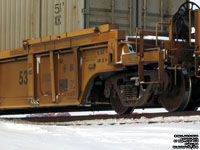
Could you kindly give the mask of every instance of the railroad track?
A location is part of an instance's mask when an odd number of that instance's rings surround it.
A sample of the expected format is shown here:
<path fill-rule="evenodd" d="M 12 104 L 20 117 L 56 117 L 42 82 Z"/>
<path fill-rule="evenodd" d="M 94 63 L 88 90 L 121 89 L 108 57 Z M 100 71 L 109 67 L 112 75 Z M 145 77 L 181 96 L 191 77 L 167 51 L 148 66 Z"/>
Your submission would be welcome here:
<path fill-rule="evenodd" d="M 111 125 L 116 124 L 120 124 L 141 123 L 155 123 L 176 122 L 200 122 L 200 111 L 190 111 L 186 112 L 175 112 L 149 113 L 144 113 L 140 114 L 136 113 L 129 115 L 98 115 L 78 116 L 57 117 L 41 117 L 21 118 L 2 118 L 1 120 L 15 121 L 20 122 L 24 122 L 40 124 L 59 125 L 94 125 L 92 124 L 98 125 L 102 125 L 107 124 Z"/>

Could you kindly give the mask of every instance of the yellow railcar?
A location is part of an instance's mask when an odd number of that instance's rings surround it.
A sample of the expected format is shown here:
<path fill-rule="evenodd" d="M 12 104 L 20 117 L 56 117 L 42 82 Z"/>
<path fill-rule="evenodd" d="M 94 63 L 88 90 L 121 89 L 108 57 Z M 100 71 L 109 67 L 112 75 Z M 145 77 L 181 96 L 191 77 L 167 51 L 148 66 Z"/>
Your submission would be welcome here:
<path fill-rule="evenodd" d="M 99 109 L 106 105 L 112 105 L 112 108 L 119 114 L 131 113 L 134 107 L 163 107 L 170 111 L 196 110 L 199 105 L 199 65 L 198 61 L 200 52 L 199 47 L 200 42 L 199 38 L 200 14 L 200 9 L 193 10 L 194 3 L 188 2 L 182 5 L 172 19 L 166 23 L 161 22 L 156 24 L 156 32 L 150 32 L 140 31 L 140 34 L 127 41 L 123 30 L 119 30 L 116 25 L 103 25 L 87 29 L 30 40 L 23 41 L 24 48 L 5 51 L 0 52 L 0 109 L 2 113 L 21 111 L 27 112 L 40 111 L 55 111 L 63 110 L 67 111 L 73 108 L 77 110 L 87 108 L 94 108 Z M 167 34 L 158 32 L 158 25 L 164 25 L 168 27 L 169 31 L 167 35 L 169 40 L 159 40 L 158 37 Z M 156 40 L 147 40 L 143 37 L 150 35 L 156 36 Z M 191 32 L 191 28 L 195 28 L 195 37 Z M 197 40 L 192 42 L 192 38 Z"/>

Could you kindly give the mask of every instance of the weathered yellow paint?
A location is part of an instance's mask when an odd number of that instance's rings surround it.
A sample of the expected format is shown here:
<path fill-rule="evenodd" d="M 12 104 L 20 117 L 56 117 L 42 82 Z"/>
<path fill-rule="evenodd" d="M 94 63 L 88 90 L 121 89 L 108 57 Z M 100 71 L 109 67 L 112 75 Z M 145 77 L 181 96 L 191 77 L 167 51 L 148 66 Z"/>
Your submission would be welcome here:
<path fill-rule="evenodd" d="M 54 55 L 53 51 L 50 51 L 50 57 L 49 55 L 50 59 L 50 69 L 51 83 L 51 92 L 52 102 L 55 103 L 56 102 L 56 98 L 55 83 L 55 77 L 54 62 Z"/>
<path fill-rule="evenodd" d="M 28 57 L 28 64 L 27 68 L 28 82 L 28 99 L 35 99 L 35 79 L 34 81 L 35 75 L 35 69 L 34 69 L 35 67 L 34 56 L 33 54 L 29 54 Z"/>
<path fill-rule="evenodd" d="M 124 71 L 126 65 L 137 65 L 138 61 L 138 57 L 137 54 L 132 54 L 122 55 L 123 48 L 126 47 L 125 52 L 129 52 L 125 43 L 120 43 L 120 41 L 125 39 L 125 32 L 117 29 L 116 25 L 103 25 L 96 28 L 92 28 L 84 30 L 50 36 L 32 40 L 28 40 L 24 42 L 24 48 L 0 52 L 0 108 L 21 108 L 40 107 L 63 106 L 77 105 L 84 104 L 83 97 L 89 82 L 95 75 L 106 72 Z M 147 57 L 146 56 L 146 52 L 144 52 L 144 59 L 150 61 L 155 61 L 160 58 L 157 52 L 148 52 Z"/>

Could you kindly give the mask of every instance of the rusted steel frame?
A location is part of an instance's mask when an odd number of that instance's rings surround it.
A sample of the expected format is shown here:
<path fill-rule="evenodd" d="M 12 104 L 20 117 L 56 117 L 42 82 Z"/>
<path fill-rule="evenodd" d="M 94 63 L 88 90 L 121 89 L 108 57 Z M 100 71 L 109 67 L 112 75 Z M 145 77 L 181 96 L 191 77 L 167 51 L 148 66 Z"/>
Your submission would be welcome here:
<path fill-rule="evenodd" d="M 159 58 L 160 51 L 159 53 L 158 49 L 156 49 L 152 51 L 145 51 L 144 54 L 144 61 L 145 63 L 158 62 Z"/>
<path fill-rule="evenodd" d="M 140 35 L 140 51 L 141 52 L 137 53 L 139 57 L 138 64 L 138 71 L 139 81 L 144 81 L 144 40 L 143 33 L 141 30 Z"/>
<path fill-rule="evenodd" d="M 176 64 L 178 65 L 176 65 L 172 67 L 167 67 L 167 69 L 174 70 L 174 85 L 178 84 L 177 83 L 177 70 L 182 68 L 179 66 L 181 65 Z"/>
<path fill-rule="evenodd" d="M 175 79 L 174 84 L 177 85 L 177 69 L 178 65 L 175 65 L 174 70 L 174 81 Z"/>
<path fill-rule="evenodd" d="M 195 54 L 195 60 L 194 58 L 195 66 L 195 75 L 196 77 L 200 77 L 198 74 L 198 54 Z"/>
<path fill-rule="evenodd" d="M 157 23 L 156 24 L 156 44 L 155 42 L 156 46 L 157 48 L 158 46 L 158 25 L 168 25 L 169 27 L 170 23 L 166 22 L 159 22 Z"/>
<path fill-rule="evenodd" d="M 142 75 L 143 79 L 144 79 L 144 72 L 144 68 L 143 68 L 143 70 L 139 70 L 143 67 L 144 67 L 144 65 L 145 62 L 158 62 L 158 68 L 159 66 L 158 73 L 158 81 L 146 82 L 144 82 L 144 80 L 140 80 L 141 85 L 142 84 L 152 84 L 152 83 L 156 84 L 158 83 L 163 84 L 164 82 L 164 64 L 163 53 L 164 55 L 163 51 L 159 50 L 161 49 L 159 48 L 158 47 L 156 51 L 146 52 L 142 53 L 144 54 L 142 60 L 142 67 L 141 66 L 141 64 L 138 64 L 139 74 L 139 79 L 140 79 Z M 139 55 L 139 59 L 141 59 L 140 57 Z M 143 74 L 141 74 L 142 72 Z"/>
<path fill-rule="evenodd" d="M 149 52 L 144 52 L 144 54 L 145 58 L 144 56 L 144 62 L 158 62 L 158 81 L 149 82 L 149 83 L 147 82 L 146 84 L 157 83 L 163 84 L 164 80 L 164 60 L 163 58 L 164 52 L 160 50 L 162 49 L 158 48 L 156 49 L 158 50 Z M 148 54 L 145 55 L 145 53 L 146 53 Z"/>
<path fill-rule="evenodd" d="M 134 65 L 138 65 L 138 58 L 137 53 L 129 53 L 131 54 L 122 55 L 122 64 L 125 66 Z"/>
<path fill-rule="evenodd" d="M 128 44 L 137 45 L 137 42 L 131 41 L 121 41 L 120 43 L 124 44 Z"/>
<path fill-rule="evenodd" d="M 174 41 L 173 36 L 173 18 L 170 18 L 169 32 L 169 41 L 172 41 L 170 42 Z"/>
<path fill-rule="evenodd" d="M 189 10 L 189 44 L 191 47 L 191 10 Z"/>
<path fill-rule="evenodd" d="M 50 57 L 49 55 L 50 63 L 50 67 L 51 81 L 51 87 L 52 101 L 54 103 L 56 103 L 56 97 L 55 82 L 55 76 L 54 61 L 54 53 L 55 52 L 51 51 L 49 53 Z"/>
<path fill-rule="evenodd" d="M 159 76 L 159 80 L 160 84 L 163 84 L 164 82 L 164 62 L 163 55 L 163 51 L 160 50 L 160 48 L 158 49 L 159 53 L 159 58 L 158 62 L 159 68 L 158 74 Z"/>
<path fill-rule="evenodd" d="M 35 67 L 34 56 L 33 54 L 29 54 L 28 57 L 28 64 L 27 68 L 28 80 L 28 99 L 29 101 L 34 100 L 36 99 L 35 94 L 35 69 L 34 69 Z"/>
<path fill-rule="evenodd" d="M 200 11 L 198 10 L 196 10 L 195 13 L 195 47 L 194 52 L 195 56 L 194 60 L 195 68 L 195 76 L 198 78 L 200 78 L 200 76 L 198 72 L 199 64 L 199 59 L 200 51 L 199 47 L 200 43 L 199 44 L 200 39 L 199 41 L 200 35 L 199 37 L 200 32 L 199 34 L 200 18 Z"/>
<path fill-rule="evenodd" d="M 194 57 L 195 65 L 195 76 L 198 78 L 200 78 L 200 76 L 198 72 L 199 64 L 199 53 L 195 53 L 195 59 Z"/>
<path fill-rule="evenodd" d="M 143 31 L 143 35 L 146 36 L 156 36 L 156 32 L 148 31 Z M 158 35 L 161 36 L 168 36 L 170 34 L 166 32 L 158 32 Z"/>
<path fill-rule="evenodd" d="M 157 48 L 158 46 L 158 23 L 156 23 L 156 44 L 155 44 Z"/>
<path fill-rule="evenodd" d="M 124 44 L 131 44 L 137 46 L 135 45 L 140 45 L 140 42 L 128 41 L 122 41 L 119 43 Z M 149 46 L 153 47 L 155 45 L 145 44 L 143 45 L 145 46 Z M 135 51 L 138 52 L 138 51 L 139 50 Z M 137 49 L 138 49 L 138 48 L 137 47 Z"/>

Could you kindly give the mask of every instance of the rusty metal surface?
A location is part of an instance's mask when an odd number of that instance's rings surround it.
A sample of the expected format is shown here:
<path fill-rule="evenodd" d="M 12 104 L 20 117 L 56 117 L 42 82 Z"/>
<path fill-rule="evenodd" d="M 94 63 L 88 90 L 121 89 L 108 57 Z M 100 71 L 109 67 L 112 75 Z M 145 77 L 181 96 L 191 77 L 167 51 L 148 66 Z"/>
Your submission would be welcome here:
<path fill-rule="evenodd" d="M 169 111 L 183 111 L 187 106 L 189 102 L 191 95 L 191 81 L 190 77 L 187 76 L 189 75 L 183 75 L 181 71 L 178 71 L 177 74 L 177 83 L 175 83 L 175 79 L 173 79 L 173 75 L 170 75 L 170 82 L 167 88 L 163 94 L 159 97 L 159 100 L 163 107 Z"/>
<path fill-rule="evenodd" d="M 118 96 L 116 95 L 114 96 L 110 99 L 112 107 L 115 111 L 116 113 L 120 115 L 121 114 L 128 114 L 133 113 L 131 112 L 135 109 L 132 107 L 130 107 L 122 105 L 122 104 Z"/>

